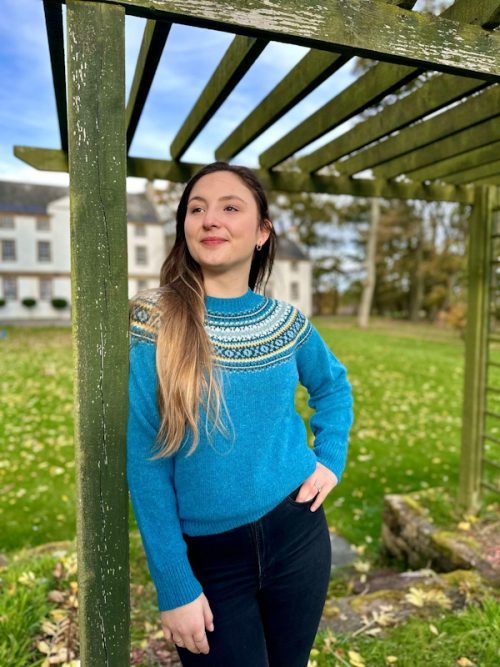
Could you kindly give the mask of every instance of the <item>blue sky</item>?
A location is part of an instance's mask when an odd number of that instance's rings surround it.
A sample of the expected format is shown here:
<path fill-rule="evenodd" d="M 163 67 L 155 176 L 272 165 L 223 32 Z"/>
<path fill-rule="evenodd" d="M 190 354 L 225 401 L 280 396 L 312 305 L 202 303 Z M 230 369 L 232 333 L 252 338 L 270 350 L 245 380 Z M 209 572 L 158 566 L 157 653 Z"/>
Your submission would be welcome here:
<path fill-rule="evenodd" d="M 2 0 L 2 19 L 0 23 L 0 78 L 2 82 L 2 98 L 0 102 L 0 179 L 51 184 L 68 184 L 68 174 L 36 171 L 13 156 L 13 145 L 60 148 L 42 0 Z M 173 25 L 129 154 L 136 156 L 169 159 L 171 142 L 233 38 L 232 34 L 178 25 Z M 221 142 L 307 52 L 306 48 L 274 42 L 269 44 L 252 67 L 181 159 L 206 164 L 214 159 L 214 151 Z M 232 160 L 251 167 L 258 167 L 258 154 L 320 107 L 353 80 L 351 61 L 327 80 Z M 126 90 L 128 94 L 146 20 L 126 16 Z M 307 152 L 344 131 L 349 121 L 300 152 Z M 143 190 L 144 180 L 128 178 L 128 191 Z M 66 9 L 63 5 L 64 21 Z"/>

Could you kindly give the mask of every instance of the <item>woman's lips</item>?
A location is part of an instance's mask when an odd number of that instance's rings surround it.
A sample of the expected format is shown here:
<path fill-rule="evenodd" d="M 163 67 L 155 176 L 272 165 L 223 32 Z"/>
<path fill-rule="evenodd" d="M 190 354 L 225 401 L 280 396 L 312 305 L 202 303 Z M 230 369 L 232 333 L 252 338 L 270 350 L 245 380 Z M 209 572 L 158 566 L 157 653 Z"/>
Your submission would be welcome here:
<path fill-rule="evenodd" d="M 202 241 L 202 243 L 206 245 L 218 245 L 225 242 L 225 239 L 207 239 Z"/>

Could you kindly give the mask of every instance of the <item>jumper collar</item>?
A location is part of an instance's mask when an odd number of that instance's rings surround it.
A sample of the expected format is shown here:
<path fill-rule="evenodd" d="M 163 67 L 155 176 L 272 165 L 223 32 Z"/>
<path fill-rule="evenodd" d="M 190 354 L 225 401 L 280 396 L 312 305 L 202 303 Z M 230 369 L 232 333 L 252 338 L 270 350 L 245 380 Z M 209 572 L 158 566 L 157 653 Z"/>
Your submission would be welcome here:
<path fill-rule="evenodd" d="M 260 305 L 265 297 L 254 292 L 252 289 L 248 288 L 246 293 L 237 297 L 217 297 L 206 295 L 205 298 L 206 311 L 224 313 L 235 313 L 248 310 L 251 310 Z"/>

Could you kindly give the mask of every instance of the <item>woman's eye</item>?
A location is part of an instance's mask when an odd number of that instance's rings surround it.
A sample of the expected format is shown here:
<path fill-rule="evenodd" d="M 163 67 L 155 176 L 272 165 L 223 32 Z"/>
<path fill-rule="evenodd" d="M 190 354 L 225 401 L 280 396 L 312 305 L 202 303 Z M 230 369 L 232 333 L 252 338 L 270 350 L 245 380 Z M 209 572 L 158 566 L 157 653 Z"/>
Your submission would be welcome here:
<path fill-rule="evenodd" d="M 199 208 L 201 207 L 194 207 L 196 208 L 192 208 L 190 212 L 193 213 L 201 209 Z"/>
<path fill-rule="evenodd" d="M 231 205 L 229 205 L 225 208 L 228 209 L 233 209 L 235 211 L 239 210 L 238 209 Z"/>

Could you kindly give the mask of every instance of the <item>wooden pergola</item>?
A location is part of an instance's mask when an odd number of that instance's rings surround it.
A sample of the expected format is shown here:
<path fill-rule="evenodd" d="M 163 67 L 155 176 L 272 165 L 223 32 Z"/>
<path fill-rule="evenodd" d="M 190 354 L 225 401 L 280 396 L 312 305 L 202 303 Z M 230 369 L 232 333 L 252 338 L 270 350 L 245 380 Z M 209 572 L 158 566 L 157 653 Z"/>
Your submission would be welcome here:
<path fill-rule="evenodd" d="M 126 176 L 184 182 L 202 166 L 182 161 L 185 152 L 271 40 L 309 47 L 309 51 L 213 152 L 215 159 L 230 160 L 350 59 L 359 55 L 379 62 L 261 154 L 257 174 L 269 190 L 455 202 L 471 204 L 468 249 L 468 308 L 459 502 L 470 510 L 479 507 L 481 488 L 498 489 L 487 471 L 497 472 L 500 465 L 485 449 L 500 445 L 500 439 L 486 430 L 487 419 L 500 420 L 500 414 L 488 405 L 488 397 L 500 391 L 493 381 L 500 358 L 496 360 L 490 313 L 497 291 L 495 263 L 500 263 L 500 224 L 496 221 L 500 207 L 500 71 L 499 0 L 457 0 L 438 17 L 412 11 L 415 0 L 328 0 L 322 3 L 287 0 L 66 0 L 68 53 L 64 52 L 62 0 L 43 0 L 61 141 L 60 150 L 15 146 L 15 156 L 38 169 L 70 172 L 73 346 L 75 365 L 75 439 L 77 470 L 77 532 L 82 667 L 124 666 L 129 664 L 128 491 L 126 481 L 126 450 L 128 335 Z M 127 155 L 173 22 L 233 33 L 235 37 L 173 140 L 165 161 Z M 416 84 L 408 93 L 325 144 L 297 158 L 298 168 L 286 160 L 347 120 L 376 105 L 412 81 Z M 147 18 L 129 99 L 125 100 L 125 15 Z M 370 168 L 374 178 L 359 176 Z"/>

